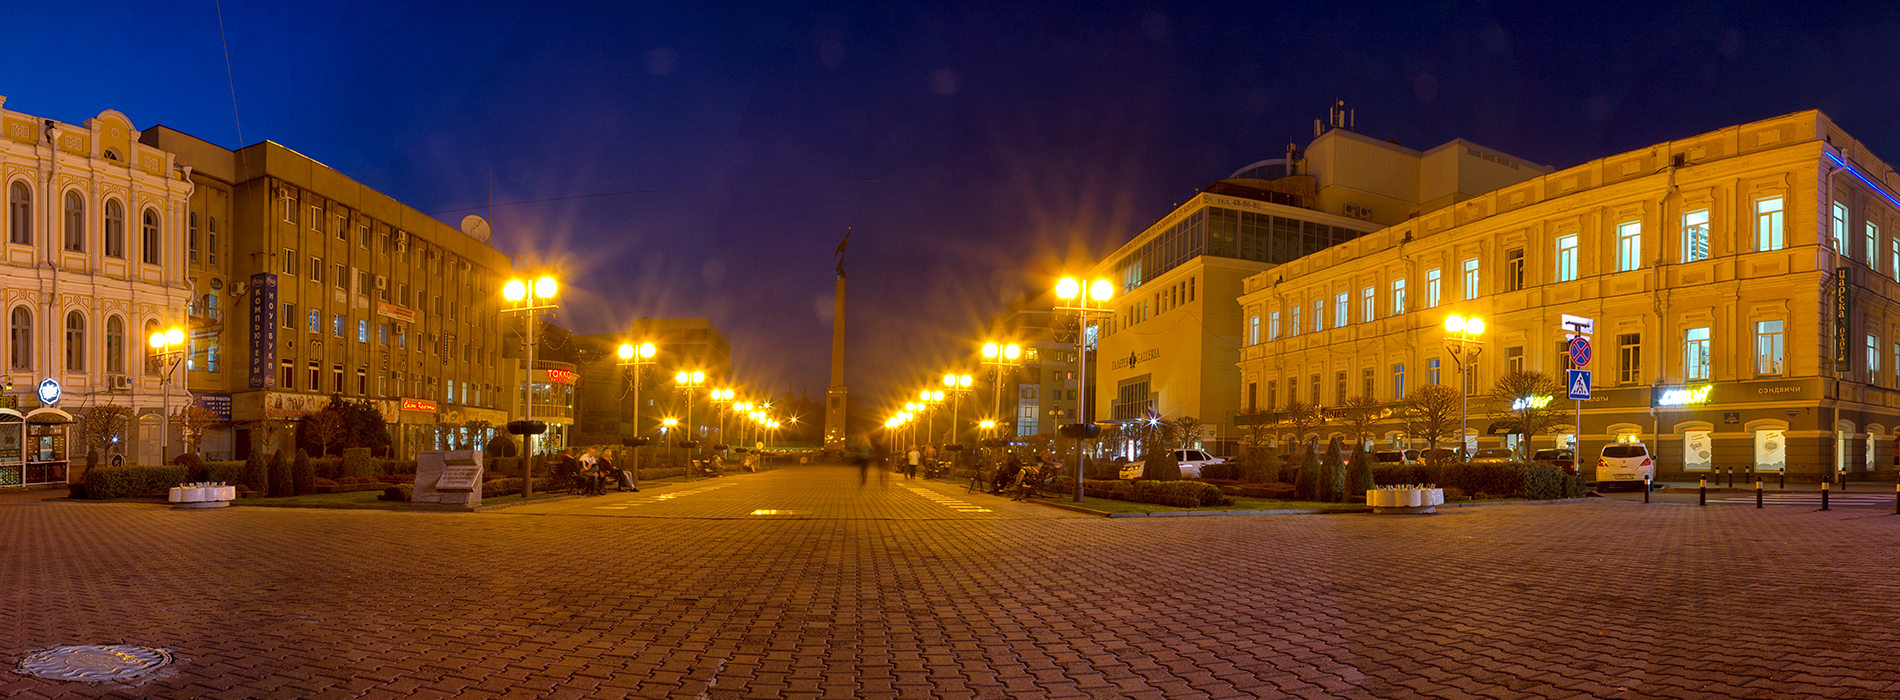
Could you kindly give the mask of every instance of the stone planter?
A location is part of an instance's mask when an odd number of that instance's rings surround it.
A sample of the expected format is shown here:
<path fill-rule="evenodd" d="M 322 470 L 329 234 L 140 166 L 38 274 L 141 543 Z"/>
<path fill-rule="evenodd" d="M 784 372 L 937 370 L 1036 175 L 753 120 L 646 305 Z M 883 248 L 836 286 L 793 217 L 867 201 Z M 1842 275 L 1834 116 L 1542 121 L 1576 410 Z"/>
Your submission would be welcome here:
<path fill-rule="evenodd" d="M 172 487 L 169 491 L 168 498 L 175 508 L 188 509 L 202 509 L 228 507 L 236 497 L 236 486 L 217 484 L 215 485 L 193 485 Z"/>
<path fill-rule="evenodd" d="M 1366 491 L 1366 504 L 1372 506 L 1374 514 L 1426 514 L 1435 513 L 1435 506 L 1444 504 L 1443 489 L 1419 487 L 1388 487 Z"/>

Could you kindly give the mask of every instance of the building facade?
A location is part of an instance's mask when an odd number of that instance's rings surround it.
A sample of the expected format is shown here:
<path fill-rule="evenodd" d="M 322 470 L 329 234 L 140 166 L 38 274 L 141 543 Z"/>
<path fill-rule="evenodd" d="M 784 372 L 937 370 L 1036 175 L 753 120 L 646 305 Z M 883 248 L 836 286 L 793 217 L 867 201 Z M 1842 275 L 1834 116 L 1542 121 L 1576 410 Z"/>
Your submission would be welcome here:
<path fill-rule="evenodd" d="M 1077 422 L 1077 408 L 1080 404 L 1080 370 L 1074 340 L 1074 315 L 1057 311 L 1053 293 L 1045 290 L 1012 302 L 1004 312 L 991 319 L 987 337 L 1001 343 L 1017 343 L 1022 349 L 1017 365 L 984 365 L 972 379 L 990 390 L 970 394 L 986 400 L 973 415 L 994 416 L 1002 430 L 997 434 L 1023 437 L 1056 433 L 1061 424 Z"/>
<path fill-rule="evenodd" d="M 1241 350 L 1239 390 L 1269 424 L 1292 402 L 1333 406 L 1360 394 L 1395 406 L 1423 384 L 1459 385 L 1459 362 L 1442 324 L 1450 314 L 1482 318 L 1486 325 L 1467 385 L 1473 411 L 1465 431 L 1473 446 L 1506 446 L 1526 439 L 1484 410 L 1497 377 L 1515 370 L 1537 370 L 1561 379 L 1570 368 L 1563 316 L 1593 319 L 1590 399 L 1578 406 L 1561 395 L 1552 398 L 1562 409 L 1552 433 L 1531 438 L 1537 447 L 1572 444 L 1581 432 L 1580 465 L 1592 470 L 1599 447 L 1615 441 L 1647 443 L 1663 478 L 1731 467 L 1810 474 L 1891 470 L 1900 405 L 1900 248 L 1900 176 L 1820 113 L 1811 111 L 1740 125 L 1586 163 L 1461 201 L 1248 278 L 1239 300 L 1249 326 L 1262 328 Z M 1397 419 L 1387 419 L 1377 433 L 1393 447 L 1411 443 Z"/>
<path fill-rule="evenodd" d="M 174 154 L 179 164 L 191 167 L 192 191 L 183 250 L 189 271 L 193 382 L 211 394 L 230 397 L 229 456 L 240 460 L 255 449 L 275 451 L 289 439 L 296 420 L 322 408 L 332 396 L 372 403 L 390 424 L 394 455 L 477 445 L 507 421 L 506 395 L 516 382 L 502 361 L 501 292 L 511 261 L 487 242 L 485 225 L 457 230 L 284 146 L 266 141 L 234 152 L 161 125 L 139 135 L 141 144 Z"/>
<path fill-rule="evenodd" d="M 1097 420 L 1127 423 L 1150 417 L 1168 420 L 1194 416 L 1207 428 L 1203 445 L 1223 454 L 1233 454 L 1237 418 L 1248 405 L 1237 364 L 1241 350 L 1260 330 L 1233 300 L 1246 292 L 1245 280 L 1416 216 L 1421 209 L 1469 199 L 1484 191 L 1548 172 L 1550 168 L 1460 140 L 1421 152 L 1352 132 L 1338 112 L 1331 130 L 1323 130 L 1303 149 L 1289 148 L 1287 157 L 1256 162 L 1211 185 L 1158 221 L 1090 270 L 1089 279 L 1108 279 L 1117 286 L 1111 316 L 1093 328 L 1090 377 Z"/>
<path fill-rule="evenodd" d="M 175 454 L 184 443 L 163 417 L 191 400 L 182 375 L 150 351 L 145 339 L 151 330 L 181 325 L 191 294 L 184 257 L 184 229 L 193 184 L 171 155 L 143 144 L 127 116 L 108 109 L 80 126 L 6 110 L 0 97 L 0 190 L 8 201 L 0 269 L 0 313 L 5 313 L 5 396 L 0 402 L 0 487 L 66 482 L 68 462 L 83 463 L 87 449 L 85 434 L 70 422 L 97 408 L 117 407 L 129 410 L 131 424 L 123 437 L 104 446 L 101 462 L 116 455 L 133 462 L 157 463 L 163 443 Z M 60 391 L 41 394 L 45 382 L 55 382 Z"/>

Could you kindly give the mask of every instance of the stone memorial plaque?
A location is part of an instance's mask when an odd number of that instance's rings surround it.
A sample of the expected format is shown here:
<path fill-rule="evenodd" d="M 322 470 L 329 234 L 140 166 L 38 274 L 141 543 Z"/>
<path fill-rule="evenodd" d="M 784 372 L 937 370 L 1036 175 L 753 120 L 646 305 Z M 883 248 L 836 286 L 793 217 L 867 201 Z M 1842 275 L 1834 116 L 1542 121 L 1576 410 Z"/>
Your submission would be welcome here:
<path fill-rule="evenodd" d="M 416 478 L 411 499 L 413 503 L 470 506 L 480 506 L 483 463 L 482 454 L 478 451 L 425 451 L 418 454 Z"/>

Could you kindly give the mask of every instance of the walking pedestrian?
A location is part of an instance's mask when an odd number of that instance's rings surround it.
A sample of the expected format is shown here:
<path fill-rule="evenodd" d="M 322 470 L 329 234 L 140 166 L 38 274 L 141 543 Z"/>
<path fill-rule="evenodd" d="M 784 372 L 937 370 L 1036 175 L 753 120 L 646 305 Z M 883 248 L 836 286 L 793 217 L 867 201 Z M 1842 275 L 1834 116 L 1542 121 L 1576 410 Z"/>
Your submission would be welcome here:
<path fill-rule="evenodd" d="M 925 474 L 926 478 L 931 478 L 936 475 L 938 468 L 938 453 L 935 444 L 926 444 L 923 449 L 923 463 L 926 469 Z"/>
<path fill-rule="evenodd" d="M 919 465 L 922 459 L 922 454 L 917 445 L 912 444 L 908 448 L 906 469 L 905 471 L 907 479 L 914 479 Z"/>

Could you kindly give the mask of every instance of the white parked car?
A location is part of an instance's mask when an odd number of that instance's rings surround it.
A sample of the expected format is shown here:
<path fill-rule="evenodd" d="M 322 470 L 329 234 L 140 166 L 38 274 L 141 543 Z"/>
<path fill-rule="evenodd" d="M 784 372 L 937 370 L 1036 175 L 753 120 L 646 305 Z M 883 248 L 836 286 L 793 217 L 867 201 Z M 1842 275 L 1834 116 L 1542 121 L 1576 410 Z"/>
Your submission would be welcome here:
<path fill-rule="evenodd" d="M 1201 476 L 1202 465 L 1227 463 L 1225 459 L 1213 456 L 1202 450 L 1189 449 L 1173 450 L 1180 467 L 1183 478 L 1197 478 Z M 1122 469 L 1121 478 L 1125 480 L 1141 480 L 1145 467 L 1145 460 L 1127 463 Z"/>
<path fill-rule="evenodd" d="M 1610 443 L 1603 447 L 1597 464 L 1596 480 L 1600 487 L 1608 483 L 1619 482 L 1632 482 L 1639 487 L 1646 479 L 1653 480 L 1655 472 L 1654 460 L 1643 443 Z"/>

